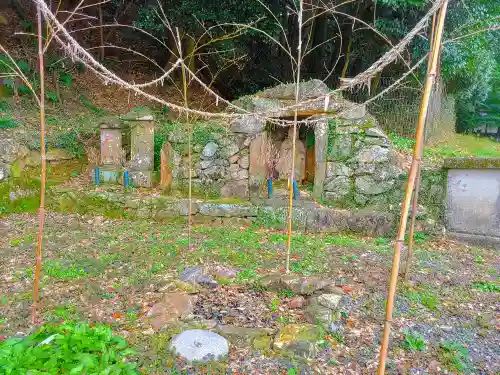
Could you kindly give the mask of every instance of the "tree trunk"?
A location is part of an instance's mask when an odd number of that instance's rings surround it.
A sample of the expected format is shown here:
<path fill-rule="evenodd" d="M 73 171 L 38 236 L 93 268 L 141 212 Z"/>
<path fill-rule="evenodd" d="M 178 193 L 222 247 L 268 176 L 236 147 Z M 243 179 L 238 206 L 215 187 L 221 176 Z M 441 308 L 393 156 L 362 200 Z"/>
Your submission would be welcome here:
<path fill-rule="evenodd" d="M 312 73 L 321 78 L 325 75 L 325 68 L 328 64 L 325 64 L 325 58 L 326 54 L 325 50 L 327 46 L 326 39 L 327 41 L 327 33 L 328 19 L 325 13 L 315 19 L 313 44 L 312 48 L 316 48 L 311 55 L 311 61 Z"/>
<path fill-rule="evenodd" d="M 102 62 L 105 58 L 104 36 L 103 25 L 103 17 L 102 4 L 98 6 L 99 25 L 100 45 L 100 59 Z"/>
<path fill-rule="evenodd" d="M 179 53 L 175 39 L 175 36 L 167 29 L 165 29 L 166 41 L 168 48 L 168 58 L 164 70 L 167 71 L 172 68 L 172 67 L 179 56 Z M 176 69 L 170 76 L 171 80 L 173 81 L 179 77 L 179 71 Z"/>
<path fill-rule="evenodd" d="M 52 75 L 53 83 L 55 90 L 56 96 L 58 100 L 59 103 L 62 103 L 62 98 L 60 93 L 59 74 L 59 70 L 54 68 L 52 71 Z"/>
<path fill-rule="evenodd" d="M 186 36 L 183 41 L 184 47 L 184 53 L 186 64 L 189 69 L 192 73 L 196 73 L 196 56 L 195 51 L 196 45 L 195 41 L 192 37 L 188 36 Z M 189 81 L 191 77 L 188 75 L 187 79 Z"/>

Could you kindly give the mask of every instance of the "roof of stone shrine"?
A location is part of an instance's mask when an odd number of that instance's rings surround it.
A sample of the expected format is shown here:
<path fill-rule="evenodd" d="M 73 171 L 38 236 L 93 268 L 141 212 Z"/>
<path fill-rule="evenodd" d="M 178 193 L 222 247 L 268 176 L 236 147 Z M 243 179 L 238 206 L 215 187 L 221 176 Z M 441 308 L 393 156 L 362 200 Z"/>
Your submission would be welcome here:
<path fill-rule="evenodd" d="M 332 116 L 348 108 L 356 108 L 353 113 L 342 116 L 350 119 L 361 118 L 364 116 L 365 112 L 364 106 L 357 107 L 354 103 L 342 98 L 340 94 L 335 93 L 330 95 L 326 100 L 325 97 L 330 91 L 326 84 L 319 80 L 315 79 L 306 82 L 302 82 L 299 87 L 299 100 L 304 103 L 299 106 L 298 111 L 298 115 L 300 118 L 320 115 L 327 116 Z M 242 97 L 233 102 L 233 104 L 247 111 L 255 113 L 266 113 L 268 117 L 279 118 L 294 117 L 294 109 L 290 107 L 295 105 L 295 94 L 296 86 L 293 84 L 282 84 L 255 94 Z"/>

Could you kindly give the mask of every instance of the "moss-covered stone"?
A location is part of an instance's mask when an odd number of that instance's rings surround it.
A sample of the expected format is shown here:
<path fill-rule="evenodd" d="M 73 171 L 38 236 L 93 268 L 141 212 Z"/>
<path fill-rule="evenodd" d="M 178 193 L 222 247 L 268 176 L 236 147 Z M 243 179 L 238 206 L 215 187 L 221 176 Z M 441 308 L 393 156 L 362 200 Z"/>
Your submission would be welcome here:
<path fill-rule="evenodd" d="M 306 359 L 310 359 L 315 357 L 318 351 L 318 342 L 322 339 L 323 331 L 317 326 L 309 324 L 290 324 L 282 327 L 273 342 L 273 350 L 285 356 L 302 358 Z"/>
<path fill-rule="evenodd" d="M 272 339 L 270 336 L 260 336 L 262 337 L 258 337 L 253 340 L 252 346 L 254 350 L 262 351 L 266 351 L 270 350 Z"/>
<path fill-rule="evenodd" d="M 141 108 L 136 108 L 121 117 L 122 120 L 129 121 L 139 121 L 144 120 L 149 121 L 153 120 L 153 116 L 152 112 L 149 108 L 145 107 Z"/>
<path fill-rule="evenodd" d="M 259 341 L 257 345 L 263 345 L 267 340 L 269 348 L 270 340 L 270 335 L 272 332 L 272 330 L 267 328 L 249 327 L 241 327 L 230 325 L 218 325 L 216 332 L 225 337 L 229 340 L 232 344 L 240 346 L 247 346 L 254 345 L 255 341 Z"/>
<path fill-rule="evenodd" d="M 21 176 L 21 174 L 24 168 L 24 163 L 21 159 L 17 159 L 11 164 L 10 169 L 10 176 L 14 178 L 20 178 Z"/>
<path fill-rule="evenodd" d="M 470 157 L 472 158 L 448 158 L 444 160 L 443 168 L 447 169 L 500 169 L 500 157 L 482 158 Z"/>

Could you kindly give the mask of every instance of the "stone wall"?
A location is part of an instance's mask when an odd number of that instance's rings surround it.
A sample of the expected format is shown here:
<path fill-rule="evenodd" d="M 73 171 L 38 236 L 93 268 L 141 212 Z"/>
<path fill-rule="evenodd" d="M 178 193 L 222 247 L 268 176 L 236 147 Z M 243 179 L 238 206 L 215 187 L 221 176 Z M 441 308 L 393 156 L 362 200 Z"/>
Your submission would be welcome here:
<path fill-rule="evenodd" d="M 320 116 L 312 126 L 327 131 L 315 131 L 315 152 L 316 156 L 315 175 L 315 197 L 325 202 L 344 205 L 349 202 L 362 207 L 378 202 L 379 195 L 386 193 L 393 188 L 398 177 L 403 171 L 398 166 L 398 159 L 394 153 L 391 142 L 372 116 L 366 113 L 363 106 L 337 119 Z M 232 121 L 229 125 L 230 130 L 225 129 L 219 132 L 212 132 L 203 143 L 194 143 L 192 147 L 192 171 L 193 185 L 196 189 L 203 190 L 209 189 L 225 197 L 249 198 L 249 192 L 256 191 L 251 197 L 258 196 L 266 178 L 266 169 L 262 157 L 262 143 L 266 136 L 262 124 L 256 127 L 252 118 L 247 118 L 245 125 L 239 120 Z M 180 128 L 170 134 L 169 139 L 174 151 L 172 158 L 174 184 L 181 187 L 187 185 L 188 174 L 187 135 L 185 130 Z M 345 106 L 345 99 L 340 102 Z M 333 107 L 338 106 L 332 102 Z M 323 189 L 318 189 L 319 184 Z"/>
<path fill-rule="evenodd" d="M 248 200 L 249 160 L 249 148 L 251 137 L 227 132 L 222 126 L 218 131 L 212 132 L 206 136 L 206 143 L 193 143 L 192 148 L 192 163 L 191 173 L 193 188 L 202 191 L 208 190 L 213 191 L 213 195 L 225 197 L 236 197 Z M 169 141 L 172 145 L 173 153 L 171 163 L 173 167 L 172 172 L 174 183 L 178 188 L 184 188 L 188 185 L 189 171 L 189 165 L 187 135 L 182 129 L 178 129 L 169 136 Z"/>
<path fill-rule="evenodd" d="M 165 196 L 143 196 L 106 191 L 73 191 L 72 189 L 56 188 L 55 193 L 58 201 L 49 201 L 49 205 L 52 209 L 56 208 L 61 211 L 101 214 L 109 214 L 113 216 L 141 219 L 170 220 L 188 216 L 189 208 L 189 199 L 176 199 Z M 329 208 L 321 208 L 311 205 L 296 205 L 293 210 L 293 220 L 294 230 L 305 232 L 329 232 L 333 233 L 348 232 L 354 232 L 372 236 L 385 236 L 391 234 L 395 218 L 393 214 L 387 212 L 371 210 L 348 210 Z M 259 205 L 248 202 L 236 203 L 229 203 L 222 201 L 214 201 L 192 200 L 191 210 L 194 223 L 198 223 L 218 225 L 249 225 L 254 222 L 269 228 L 286 228 L 287 207 L 275 207 L 264 204 Z"/>
<path fill-rule="evenodd" d="M 364 206 L 372 204 L 377 201 L 377 196 L 386 193 L 392 189 L 398 176 L 403 172 L 399 167 L 390 141 L 383 131 L 378 127 L 375 119 L 367 114 L 362 118 L 355 120 L 330 120 L 329 127 L 326 176 L 323 199 L 328 202 L 352 202 L 358 206 Z"/>

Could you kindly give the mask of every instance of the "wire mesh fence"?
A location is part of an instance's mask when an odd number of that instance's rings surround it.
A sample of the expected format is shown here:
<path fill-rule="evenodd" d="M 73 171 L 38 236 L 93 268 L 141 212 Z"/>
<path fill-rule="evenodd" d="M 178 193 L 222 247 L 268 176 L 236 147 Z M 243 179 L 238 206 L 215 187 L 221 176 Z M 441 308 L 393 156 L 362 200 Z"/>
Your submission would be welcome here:
<path fill-rule="evenodd" d="M 414 139 L 423 88 L 417 81 L 408 79 L 407 81 L 391 90 L 367 105 L 367 111 L 376 118 L 380 126 L 386 133 Z M 455 129 L 454 101 L 452 97 L 446 94 L 443 84 L 438 80 L 433 91 L 430 103 L 425 135 L 426 142 L 428 143 Z M 373 97 L 394 83 L 395 79 L 391 77 L 382 77 L 376 88 L 369 91 L 366 87 L 345 95 L 350 100 L 360 103 Z"/>

